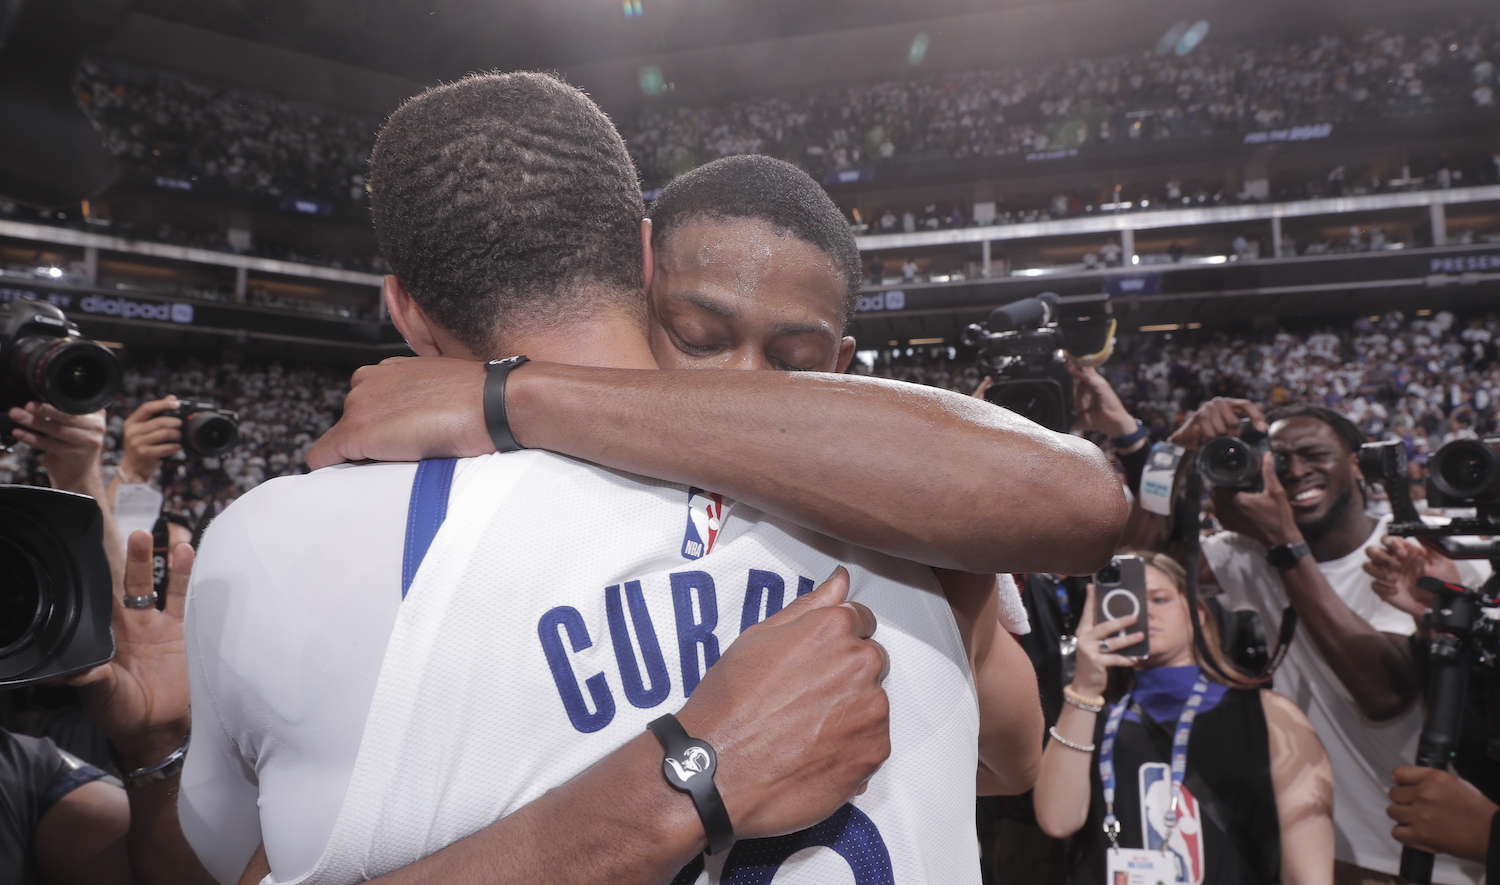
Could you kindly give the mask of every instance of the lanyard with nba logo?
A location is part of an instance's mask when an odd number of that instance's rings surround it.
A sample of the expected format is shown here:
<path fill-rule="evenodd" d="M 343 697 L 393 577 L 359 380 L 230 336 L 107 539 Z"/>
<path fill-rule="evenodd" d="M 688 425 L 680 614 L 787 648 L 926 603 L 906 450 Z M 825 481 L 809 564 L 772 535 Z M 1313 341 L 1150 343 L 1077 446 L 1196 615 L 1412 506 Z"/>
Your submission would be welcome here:
<path fill-rule="evenodd" d="M 1179 800 L 1185 776 L 1188 743 L 1196 716 L 1208 690 L 1208 685 L 1200 670 L 1198 678 L 1178 720 L 1172 745 L 1171 782 L 1171 802 L 1165 818 L 1165 830 L 1162 846 L 1164 853 L 1177 823 Z M 1114 848 L 1118 849 L 1119 822 L 1114 813 L 1114 801 L 1116 790 L 1116 774 L 1113 759 L 1114 744 L 1124 715 L 1131 703 L 1131 697 L 1128 693 L 1112 708 L 1101 739 L 1099 769 L 1105 803 L 1104 830 Z"/>

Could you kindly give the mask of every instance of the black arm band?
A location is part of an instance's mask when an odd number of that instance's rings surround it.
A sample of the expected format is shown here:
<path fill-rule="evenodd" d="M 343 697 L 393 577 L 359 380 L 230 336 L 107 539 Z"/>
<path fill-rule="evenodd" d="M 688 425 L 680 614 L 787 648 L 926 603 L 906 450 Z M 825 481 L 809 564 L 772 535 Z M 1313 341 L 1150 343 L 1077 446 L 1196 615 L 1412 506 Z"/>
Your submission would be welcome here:
<path fill-rule="evenodd" d="M 529 360 L 525 355 L 490 361 L 486 364 L 487 373 L 483 397 L 484 415 L 488 431 L 497 452 L 502 453 L 524 449 L 515 439 L 510 429 L 505 406 L 505 390 L 507 377 L 512 370 Z"/>
<path fill-rule="evenodd" d="M 647 727 L 659 740 L 665 751 L 662 769 L 667 782 L 675 789 L 690 794 L 704 827 L 708 842 L 707 854 L 712 855 L 729 848 L 735 841 L 733 826 L 713 779 L 717 765 L 716 753 L 707 742 L 690 737 L 673 714 L 668 714 L 649 723 Z"/>

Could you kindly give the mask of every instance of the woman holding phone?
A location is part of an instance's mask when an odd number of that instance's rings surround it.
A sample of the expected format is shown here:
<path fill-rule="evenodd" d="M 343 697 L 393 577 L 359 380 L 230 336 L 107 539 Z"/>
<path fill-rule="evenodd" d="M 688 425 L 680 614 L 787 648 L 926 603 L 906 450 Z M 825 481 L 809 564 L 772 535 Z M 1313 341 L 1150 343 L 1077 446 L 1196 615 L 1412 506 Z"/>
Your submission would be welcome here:
<path fill-rule="evenodd" d="M 1034 796 L 1037 820 L 1047 834 L 1060 838 L 1079 833 L 1069 847 L 1069 882 L 1074 885 L 1178 883 L 1224 885 L 1328 885 L 1333 879 L 1332 773 L 1325 751 L 1302 711 L 1289 699 L 1268 690 L 1233 688 L 1219 682 L 1195 651 L 1182 566 L 1165 554 L 1145 553 L 1145 619 L 1130 615 L 1096 624 L 1095 588 L 1091 584 L 1079 631 L 1076 671 L 1044 755 Z M 1219 671 L 1234 672 L 1220 654 L 1215 620 L 1200 606 L 1205 641 Z M 1146 638 L 1150 651 L 1138 660 L 1118 653 Z M 1145 621 L 1145 631 L 1125 632 L 1140 620 Z"/>

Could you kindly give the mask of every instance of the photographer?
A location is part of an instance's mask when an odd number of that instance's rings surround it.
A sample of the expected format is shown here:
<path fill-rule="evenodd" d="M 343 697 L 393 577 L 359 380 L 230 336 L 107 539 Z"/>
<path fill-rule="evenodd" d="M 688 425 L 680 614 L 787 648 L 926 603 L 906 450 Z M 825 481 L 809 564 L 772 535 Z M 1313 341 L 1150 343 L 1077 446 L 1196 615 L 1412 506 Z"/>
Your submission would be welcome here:
<path fill-rule="evenodd" d="M 1229 607 L 1257 610 L 1268 635 L 1275 635 L 1288 605 L 1298 615 L 1298 634 L 1275 677 L 1277 690 L 1298 702 L 1327 746 L 1339 792 L 1335 812 L 1339 882 L 1395 882 L 1401 845 L 1388 838 L 1383 814 L 1388 773 L 1414 758 L 1423 715 L 1416 705 L 1420 682 L 1407 637 L 1413 632 L 1412 618 L 1378 598 L 1363 567 L 1365 548 L 1380 543 L 1388 520 L 1368 514 L 1356 454 L 1366 438 L 1351 422 L 1331 410 L 1311 405 L 1286 407 L 1265 415 L 1251 402 L 1220 398 L 1204 404 L 1170 438 L 1185 449 L 1180 477 L 1195 464 L 1195 453 L 1215 437 L 1241 434 L 1242 418 L 1255 429 L 1269 433 L 1269 450 L 1261 460 L 1261 491 L 1214 488 L 1211 494 L 1216 514 L 1226 530 L 1203 541 L 1201 579 L 1217 582 Z M 1473 882 L 1478 873 L 1440 859 L 1432 881 L 1447 884 Z M 1169 546 L 1167 518 L 1137 513 L 1156 550 Z"/>
<path fill-rule="evenodd" d="M 124 451 L 115 478 L 116 484 L 147 484 L 156 476 L 164 460 L 182 451 L 181 438 L 182 420 L 178 417 L 161 413 L 179 409 L 180 403 L 175 395 L 143 403 L 126 418 L 123 426 L 122 439 Z"/>

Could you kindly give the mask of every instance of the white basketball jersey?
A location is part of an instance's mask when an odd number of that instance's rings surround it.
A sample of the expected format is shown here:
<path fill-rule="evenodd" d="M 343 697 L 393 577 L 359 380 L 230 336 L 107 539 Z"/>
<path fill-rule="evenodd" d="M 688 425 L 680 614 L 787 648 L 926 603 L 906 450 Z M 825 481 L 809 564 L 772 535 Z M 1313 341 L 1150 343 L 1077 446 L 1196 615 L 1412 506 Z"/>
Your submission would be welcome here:
<path fill-rule="evenodd" d="M 303 882 L 340 884 L 388 873 L 449 845 L 530 802 L 642 733 L 649 721 L 680 708 L 706 671 L 743 630 L 817 585 L 842 563 L 852 573 L 851 597 L 873 609 L 879 624 L 875 637 L 890 655 L 891 755 L 864 793 L 816 828 L 781 838 L 743 841 L 678 878 L 681 882 L 878 885 L 979 882 L 974 806 L 978 729 L 977 698 L 955 621 L 930 569 L 838 542 L 710 494 L 627 475 L 538 451 L 477 458 L 453 486 L 445 521 L 415 575 L 388 647 L 348 793 L 324 856 Z"/>

